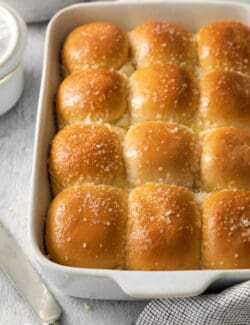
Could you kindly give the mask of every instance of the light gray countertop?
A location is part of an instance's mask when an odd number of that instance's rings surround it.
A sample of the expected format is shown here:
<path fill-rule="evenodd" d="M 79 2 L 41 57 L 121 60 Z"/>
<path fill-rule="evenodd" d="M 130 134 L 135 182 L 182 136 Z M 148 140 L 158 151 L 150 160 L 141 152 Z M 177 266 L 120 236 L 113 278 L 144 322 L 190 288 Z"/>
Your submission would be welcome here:
<path fill-rule="evenodd" d="M 42 66 L 45 24 L 29 26 L 28 33 L 28 43 L 24 58 L 25 76 L 25 85 L 23 94 L 19 102 L 11 111 L 0 118 L 0 220 L 13 235 L 37 269 L 38 267 L 33 258 L 30 250 L 28 236 L 28 213 L 33 147 L 36 115 Z M 147 302 L 92 301 L 64 296 L 54 287 L 52 283 L 47 283 L 42 271 L 43 270 L 39 270 L 42 276 L 63 309 L 62 325 L 67 325 L 114 325 L 132 325 Z M 35 325 L 40 323 L 14 289 L 2 271 L 0 269 L 0 325 Z M 86 309 L 86 304 L 91 305 L 91 310 Z"/>

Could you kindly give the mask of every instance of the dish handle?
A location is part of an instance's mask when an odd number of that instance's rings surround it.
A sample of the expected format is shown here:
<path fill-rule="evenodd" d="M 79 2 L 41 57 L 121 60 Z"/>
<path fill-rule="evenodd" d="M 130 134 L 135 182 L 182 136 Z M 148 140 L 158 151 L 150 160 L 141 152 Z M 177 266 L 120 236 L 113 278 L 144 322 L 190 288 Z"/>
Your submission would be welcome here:
<path fill-rule="evenodd" d="M 121 272 L 112 275 L 112 277 L 126 294 L 135 298 L 145 299 L 171 297 L 180 297 L 195 296 L 200 294 L 206 290 L 213 282 L 223 276 L 223 271 L 198 271 L 156 271 L 152 272 L 144 271 L 134 271 L 126 272 L 126 275 Z"/>

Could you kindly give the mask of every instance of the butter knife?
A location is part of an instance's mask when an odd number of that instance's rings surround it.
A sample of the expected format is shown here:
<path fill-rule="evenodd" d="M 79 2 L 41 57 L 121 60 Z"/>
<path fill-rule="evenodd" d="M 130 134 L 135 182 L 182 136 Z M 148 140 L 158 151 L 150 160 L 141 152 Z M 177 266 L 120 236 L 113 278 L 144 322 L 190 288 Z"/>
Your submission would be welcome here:
<path fill-rule="evenodd" d="M 0 222 L 0 266 L 7 275 L 19 293 L 30 306 L 35 313 L 36 313 L 42 324 L 51 325 L 59 325 L 60 321 L 61 309 L 43 282 L 38 274 L 33 268 L 27 258 L 11 235 L 7 232 Z"/>

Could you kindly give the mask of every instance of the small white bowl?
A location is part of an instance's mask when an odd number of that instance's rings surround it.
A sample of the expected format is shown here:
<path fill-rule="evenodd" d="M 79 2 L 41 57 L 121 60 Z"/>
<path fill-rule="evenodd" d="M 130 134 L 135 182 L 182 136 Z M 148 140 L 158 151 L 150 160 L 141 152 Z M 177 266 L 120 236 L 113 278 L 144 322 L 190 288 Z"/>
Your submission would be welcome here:
<path fill-rule="evenodd" d="M 0 115 L 4 114 L 6 112 L 12 107 L 14 106 L 17 101 L 20 97 L 22 93 L 24 83 L 23 72 L 23 67 L 21 63 L 16 67 L 16 69 L 4 77 L 5 78 L 0 79 L 0 99 L 1 97 L 0 106 Z"/>
<path fill-rule="evenodd" d="M 22 19 L 13 9 L 6 5 L 0 4 L 0 99 L 1 97 L 0 106 L 0 115 L 6 113 L 17 101 L 22 93 L 24 81 L 23 78 L 23 71 L 22 60 L 27 38 L 27 31 L 25 23 Z"/>

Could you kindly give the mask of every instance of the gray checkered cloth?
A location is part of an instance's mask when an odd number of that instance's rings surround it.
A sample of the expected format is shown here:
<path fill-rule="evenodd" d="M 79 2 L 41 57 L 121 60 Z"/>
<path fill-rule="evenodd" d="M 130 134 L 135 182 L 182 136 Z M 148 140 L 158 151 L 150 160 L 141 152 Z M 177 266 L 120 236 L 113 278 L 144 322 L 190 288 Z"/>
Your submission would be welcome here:
<path fill-rule="evenodd" d="M 250 281 L 231 287 L 218 294 L 209 294 L 195 297 L 183 298 L 159 299 L 155 299 L 147 305 L 137 320 L 136 325 L 192 325 L 196 324 L 217 325 L 250 325 Z"/>

